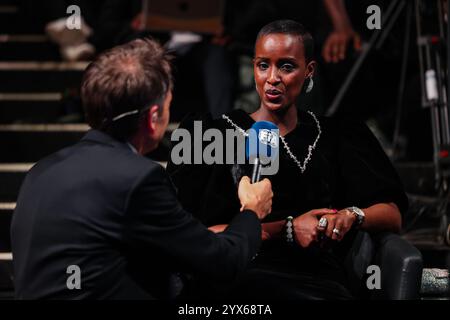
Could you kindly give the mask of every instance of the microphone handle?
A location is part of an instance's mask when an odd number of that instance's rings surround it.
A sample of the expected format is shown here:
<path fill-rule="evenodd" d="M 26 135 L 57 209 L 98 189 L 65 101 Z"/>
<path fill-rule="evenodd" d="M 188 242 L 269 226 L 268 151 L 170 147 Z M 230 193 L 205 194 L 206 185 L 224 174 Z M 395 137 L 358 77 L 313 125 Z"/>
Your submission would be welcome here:
<path fill-rule="evenodd" d="M 252 184 L 260 181 L 261 179 L 261 163 L 259 158 L 255 158 L 253 168 L 252 177 L 251 182 Z"/>

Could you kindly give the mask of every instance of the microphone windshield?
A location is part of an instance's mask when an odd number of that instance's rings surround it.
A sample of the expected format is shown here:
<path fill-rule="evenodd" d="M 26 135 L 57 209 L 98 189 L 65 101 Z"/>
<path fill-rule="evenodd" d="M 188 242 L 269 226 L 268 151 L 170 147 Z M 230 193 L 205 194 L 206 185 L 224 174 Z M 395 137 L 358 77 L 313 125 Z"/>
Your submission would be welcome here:
<path fill-rule="evenodd" d="M 266 164 L 274 159 L 278 155 L 279 147 L 279 129 L 276 125 L 271 122 L 267 121 L 259 121 L 254 123 L 248 132 L 248 136 L 246 140 L 246 157 L 251 163 L 256 159 L 262 160 L 262 164 Z"/>

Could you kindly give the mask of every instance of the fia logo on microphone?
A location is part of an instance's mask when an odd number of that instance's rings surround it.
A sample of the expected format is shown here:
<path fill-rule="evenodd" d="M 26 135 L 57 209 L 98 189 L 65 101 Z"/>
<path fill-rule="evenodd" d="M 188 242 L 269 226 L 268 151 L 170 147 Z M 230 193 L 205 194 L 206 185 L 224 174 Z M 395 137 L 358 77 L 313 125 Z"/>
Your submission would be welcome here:
<path fill-rule="evenodd" d="M 258 135 L 259 140 L 262 144 L 269 145 L 273 148 L 277 148 L 278 147 L 279 139 L 278 134 L 275 132 L 271 130 L 265 129 L 263 129 L 259 131 L 259 137 Z"/>

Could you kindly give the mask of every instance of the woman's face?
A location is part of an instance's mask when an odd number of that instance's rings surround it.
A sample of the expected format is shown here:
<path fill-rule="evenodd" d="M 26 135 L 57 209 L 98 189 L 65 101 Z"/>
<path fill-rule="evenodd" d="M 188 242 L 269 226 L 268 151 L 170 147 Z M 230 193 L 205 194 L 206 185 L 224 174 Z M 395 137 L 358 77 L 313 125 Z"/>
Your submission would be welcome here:
<path fill-rule="evenodd" d="M 270 111 L 275 111 L 285 109 L 294 104 L 302 89 L 306 78 L 313 74 L 315 62 L 310 62 L 307 66 L 305 61 L 303 43 L 299 37 L 294 35 L 278 34 L 269 34 L 258 39 L 255 48 L 254 73 L 257 91 L 261 100 L 261 106 L 266 108 Z"/>

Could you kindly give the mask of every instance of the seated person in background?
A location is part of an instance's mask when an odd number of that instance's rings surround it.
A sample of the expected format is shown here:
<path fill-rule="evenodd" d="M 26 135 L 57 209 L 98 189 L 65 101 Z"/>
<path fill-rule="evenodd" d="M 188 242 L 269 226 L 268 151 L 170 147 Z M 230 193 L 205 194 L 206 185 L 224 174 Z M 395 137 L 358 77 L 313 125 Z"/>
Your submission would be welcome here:
<path fill-rule="evenodd" d="M 351 246 L 357 229 L 370 232 L 387 231 L 399 232 L 401 225 L 401 212 L 407 209 L 407 200 L 396 172 L 374 136 L 364 124 L 344 120 L 318 117 L 312 112 L 299 111 L 295 103 L 302 90 L 308 92 L 313 89 L 312 77 L 316 66 L 313 56 L 313 38 L 299 23 L 288 20 L 279 20 L 271 23 L 262 28 L 257 37 L 254 60 L 254 73 L 257 91 L 261 100 L 259 109 L 250 115 L 238 109 L 214 121 L 210 116 L 201 117 L 203 130 L 217 128 L 223 132 L 227 129 L 247 130 L 257 121 L 267 120 L 277 125 L 280 131 L 279 171 L 270 177 L 275 195 L 273 201 L 273 213 L 263 222 L 263 247 L 238 285 L 230 288 L 206 285 L 201 279 L 194 284 L 194 289 L 212 296 L 212 292 L 229 294 L 233 297 L 288 299 L 344 299 L 353 297 L 344 268 L 343 259 Z M 179 191 L 180 201 L 199 219 L 216 232 L 221 232 L 232 219 L 239 208 L 239 201 L 236 195 L 236 184 L 241 175 L 249 171 L 249 166 L 220 164 L 206 165 L 176 165 L 170 162 L 167 169 Z M 294 243 L 286 240 L 286 221 L 293 217 Z M 186 119 L 180 126 L 193 131 L 193 119 Z"/>
<path fill-rule="evenodd" d="M 228 7 L 232 7 L 232 15 L 231 24 L 228 31 L 232 37 L 241 42 L 254 42 L 256 35 L 260 28 L 269 22 L 283 18 L 301 22 L 311 33 L 315 35 L 315 39 L 322 48 L 321 55 L 325 63 L 336 63 L 345 59 L 348 46 L 350 43 L 357 52 L 361 49 L 361 40 L 359 34 L 354 29 L 348 14 L 344 0 L 329 0 L 315 1 L 299 0 L 295 1 L 289 0 L 252 0 L 244 2 L 237 0 L 227 0 Z"/>
<path fill-rule="evenodd" d="M 40 11 L 46 21 L 45 31 L 49 38 L 60 47 L 61 57 L 67 61 L 74 61 L 91 60 L 97 52 L 99 53 L 116 45 L 122 44 L 143 35 L 139 25 L 132 23 L 133 18 L 141 12 L 142 0 L 98 0 L 94 1 L 82 0 L 42 0 L 36 10 Z M 81 14 L 80 25 L 80 29 L 68 29 L 67 23 L 72 24 L 78 21 L 75 17 L 76 10 L 67 12 L 67 8 L 74 9 L 73 5 L 78 6 Z"/>
<path fill-rule="evenodd" d="M 136 40 L 101 54 L 85 71 L 82 87 L 82 98 L 91 130 L 75 145 L 64 149 L 38 162 L 29 172 L 21 188 L 11 227 L 15 290 L 17 299 L 144 299 L 171 298 L 176 295 L 181 280 L 173 275 L 174 271 L 198 272 L 210 277 L 230 281 L 239 275 L 257 252 L 261 238 L 260 222 L 271 210 L 272 191 L 268 180 L 251 185 L 247 176 L 242 179 L 237 194 L 245 210 L 237 211 L 234 219 L 222 234 L 217 235 L 210 231 L 181 206 L 168 176 L 160 165 L 142 156 L 157 147 L 168 125 L 172 86 L 170 61 L 164 51 L 154 40 Z"/>

